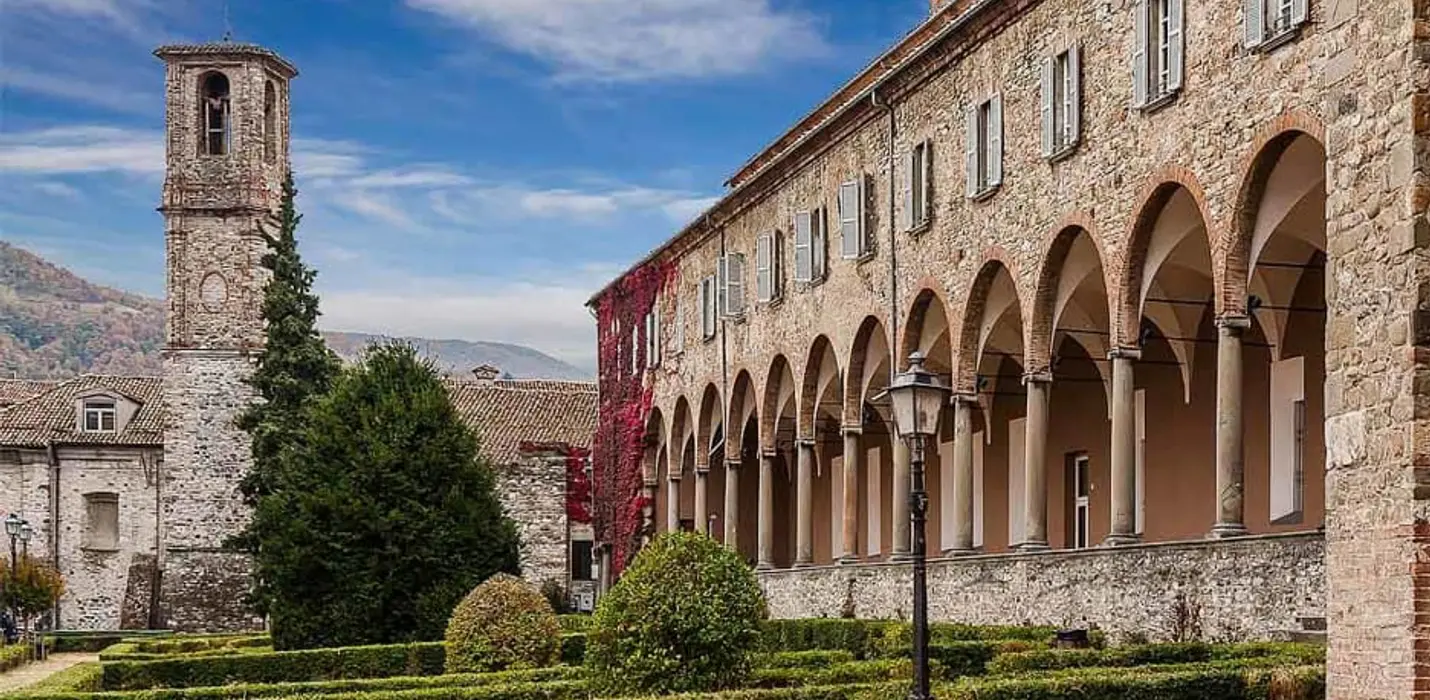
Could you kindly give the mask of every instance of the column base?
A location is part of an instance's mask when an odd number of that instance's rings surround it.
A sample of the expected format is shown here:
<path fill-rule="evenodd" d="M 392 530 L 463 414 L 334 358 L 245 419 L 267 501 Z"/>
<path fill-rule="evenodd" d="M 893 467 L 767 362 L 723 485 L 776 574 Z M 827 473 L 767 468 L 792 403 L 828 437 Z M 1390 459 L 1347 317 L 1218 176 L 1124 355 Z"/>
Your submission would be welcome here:
<path fill-rule="evenodd" d="M 1103 546 L 1110 547 L 1123 546 L 1139 544 L 1141 541 L 1141 536 L 1134 534 L 1109 534 L 1103 542 Z"/>
<path fill-rule="evenodd" d="M 771 571 L 776 568 L 773 562 L 769 561 L 760 561 L 755 567 L 757 571 Z"/>
<path fill-rule="evenodd" d="M 1018 545 L 1015 549 L 1021 553 L 1036 553 L 1050 551 L 1049 545 L 1045 542 L 1025 542 Z"/>
<path fill-rule="evenodd" d="M 908 562 L 913 561 L 914 555 L 910 552 L 900 552 L 896 551 L 891 554 L 888 561 L 895 562 Z"/>
<path fill-rule="evenodd" d="M 851 554 L 845 554 L 838 557 L 837 564 L 843 566 L 854 565 L 863 563 L 861 559 L 857 555 Z"/>
<path fill-rule="evenodd" d="M 1249 532 L 1244 524 L 1236 523 L 1218 523 L 1213 528 L 1209 535 L 1210 539 L 1225 539 L 1248 536 Z"/>
<path fill-rule="evenodd" d="M 815 565 L 813 561 L 796 561 L 792 566 L 793 569 L 809 568 Z"/>
<path fill-rule="evenodd" d="M 951 558 L 972 556 L 978 554 L 978 550 L 970 548 L 966 549 L 958 548 L 953 549 L 946 549 L 941 552 L 942 556 Z"/>

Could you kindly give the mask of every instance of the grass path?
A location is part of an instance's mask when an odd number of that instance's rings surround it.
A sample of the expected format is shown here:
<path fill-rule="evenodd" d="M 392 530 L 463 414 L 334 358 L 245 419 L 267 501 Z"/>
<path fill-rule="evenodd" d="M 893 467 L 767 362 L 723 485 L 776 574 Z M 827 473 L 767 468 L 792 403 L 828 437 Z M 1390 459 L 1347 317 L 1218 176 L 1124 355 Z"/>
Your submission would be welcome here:
<path fill-rule="evenodd" d="M 93 653 L 53 653 L 45 661 L 29 664 L 0 674 L 0 693 L 8 693 L 38 682 L 80 663 L 98 661 L 98 655 Z"/>

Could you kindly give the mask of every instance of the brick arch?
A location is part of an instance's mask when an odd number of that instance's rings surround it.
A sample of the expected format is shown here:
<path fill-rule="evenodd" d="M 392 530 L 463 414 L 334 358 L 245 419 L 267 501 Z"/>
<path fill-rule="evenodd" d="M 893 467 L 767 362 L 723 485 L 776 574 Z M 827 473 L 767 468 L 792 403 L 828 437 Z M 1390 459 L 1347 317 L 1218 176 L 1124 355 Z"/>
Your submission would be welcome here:
<path fill-rule="evenodd" d="M 905 320 L 895 359 L 895 370 L 902 371 L 907 369 L 909 355 L 919 349 L 919 341 L 928 311 L 936 305 L 942 310 L 952 333 L 953 321 L 950 315 L 952 306 L 943 286 L 938 280 L 926 276 L 918 281 L 915 286 L 916 291 L 903 315 Z M 946 364 L 952 367 L 952 358 L 946 358 Z M 950 351 L 952 351 L 952 342 L 950 337 Z"/>
<path fill-rule="evenodd" d="M 861 322 L 846 360 L 845 387 L 843 399 L 843 422 L 845 426 L 862 424 L 864 392 L 863 375 L 868 359 L 869 347 L 876 333 L 881 334 L 884 339 L 885 348 L 890 350 L 894 347 L 888 333 L 888 327 L 883 318 L 876 314 L 868 314 Z"/>
<path fill-rule="evenodd" d="M 702 395 L 698 417 L 696 424 L 696 464 L 705 467 L 709 466 L 708 462 L 711 442 L 713 435 L 712 424 L 715 420 L 719 420 L 728 442 L 728 426 L 724 426 L 724 414 L 723 403 L 719 390 L 714 383 L 707 383 Z"/>
<path fill-rule="evenodd" d="M 1020 322 L 1026 330 L 1025 301 L 1022 297 L 1022 286 L 1018 284 L 1019 275 L 1009 256 L 1000 248 L 990 248 L 983 257 L 978 272 L 969 288 L 958 324 L 959 338 L 954 360 L 953 387 L 956 392 L 972 394 L 977 390 L 976 375 L 980 352 L 978 345 L 980 328 L 990 288 L 1000 272 L 1012 278 Z"/>
<path fill-rule="evenodd" d="M 819 377 L 826 354 L 833 357 L 834 388 L 841 393 L 840 400 L 842 405 L 842 385 L 839 380 L 840 372 L 837 353 L 833 353 L 833 345 L 826 335 L 821 334 L 815 337 L 807 354 L 800 380 L 799 393 L 797 431 L 801 438 L 808 439 L 815 437 L 815 412 L 819 389 Z"/>
<path fill-rule="evenodd" d="M 1115 294 L 1118 313 L 1114 317 L 1113 339 L 1115 344 L 1130 347 L 1137 347 L 1140 328 L 1140 292 L 1147 253 L 1155 223 L 1172 196 L 1179 190 L 1185 190 L 1193 198 L 1203 222 L 1209 251 L 1215 256 L 1216 230 L 1207 205 L 1205 190 L 1192 172 L 1183 166 L 1165 165 L 1147 178 L 1136 200 L 1140 204 L 1124 242 L 1119 279 Z M 1213 289 L 1218 288 L 1217 267 L 1213 258 Z"/>
<path fill-rule="evenodd" d="M 652 407 L 647 418 L 646 430 L 643 443 L 647 450 L 647 454 L 643 456 L 643 477 L 647 484 L 655 483 L 658 476 L 658 466 L 660 454 L 667 444 L 666 433 L 666 427 L 663 413 L 659 407 Z"/>
<path fill-rule="evenodd" d="M 1085 236 L 1094 246 L 1107 299 L 1109 325 L 1117 315 L 1111 301 L 1115 287 L 1108 276 L 1108 257 L 1101 240 L 1092 225 L 1091 217 L 1082 211 L 1068 216 L 1044 239 L 1040 264 L 1026 336 L 1027 346 L 1025 353 L 1028 372 L 1044 372 L 1051 366 L 1052 340 L 1056 330 L 1053 317 L 1056 306 L 1058 289 L 1067 257 L 1079 236 Z"/>
<path fill-rule="evenodd" d="M 759 437 L 762 449 L 773 449 L 777 447 L 776 440 L 778 425 L 777 421 L 780 409 L 779 402 L 781 390 L 786 380 L 792 385 L 794 384 L 793 368 L 783 353 L 775 355 L 771 361 L 761 393 L 761 401 Z M 791 417 L 798 421 L 798 410 L 796 407 L 796 415 Z M 798 406 L 798 392 L 796 388 L 796 406 Z"/>
<path fill-rule="evenodd" d="M 1220 246 L 1219 276 L 1221 281 L 1216 293 L 1219 313 L 1244 313 L 1251 263 L 1250 258 L 1256 220 L 1270 176 L 1287 148 L 1299 137 L 1309 137 L 1319 145 L 1324 158 L 1327 152 L 1324 125 L 1317 117 L 1303 112 L 1296 111 L 1283 114 L 1259 130 L 1249 151 L 1243 156 L 1239 170 L 1243 175 L 1231 220 Z"/>
<path fill-rule="evenodd" d="M 669 438 L 667 444 L 676 446 L 673 452 L 672 462 L 679 463 L 683 460 L 685 447 L 694 429 L 691 413 L 690 402 L 683 394 L 676 399 L 671 420 Z M 685 465 L 680 464 L 677 473 L 682 473 Z"/>
<path fill-rule="evenodd" d="M 733 384 L 728 403 L 728 416 L 726 420 L 726 442 L 730 447 L 726 449 L 727 460 L 733 455 L 743 455 L 745 449 L 744 440 L 745 429 L 748 422 L 747 414 L 758 422 L 760 411 L 753 376 L 748 370 L 740 369 Z"/>

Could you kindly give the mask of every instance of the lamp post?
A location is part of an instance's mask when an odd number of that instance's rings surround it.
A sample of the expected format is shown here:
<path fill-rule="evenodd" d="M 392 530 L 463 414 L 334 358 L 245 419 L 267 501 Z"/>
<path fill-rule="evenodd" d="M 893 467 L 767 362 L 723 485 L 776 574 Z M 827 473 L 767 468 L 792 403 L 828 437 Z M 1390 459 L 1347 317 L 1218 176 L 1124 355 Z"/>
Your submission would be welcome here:
<path fill-rule="evenodd" d="M 28 523 L 13 513 L 10 513 L 5 520 L 5 529 L 10 539 L 11 551 L 11 565 L 13 570 L 17 562 L 17 545 L 23 526 Z"/>
<path fill-rule="evenodd" d="M 928 619 L 928 603 L 926 561 L 926 516 L 928 501 L 925 485 L 924 443 L 926 438 L 936 436 L 943 407 L 947 405 L 951 390 L 938 377 L 924 368 L 924 356 L 917 351 L 909 356 L 909 369 L 895 377 L 885 393 L 890 398 L 898 432 L 907 441 L 910 452 L 910 514 L 912 527 L 913 587 L 913 640 L 914 686 L 909 695 L 909 700 L 929 700 Z"/>
<path fill-rule="evenodd" d="M 28 557 L 28 543 L 34 535 L 34 529 L 27 521 L 23 521 L 21 525 L 19 536 L 23 556 Z"/>

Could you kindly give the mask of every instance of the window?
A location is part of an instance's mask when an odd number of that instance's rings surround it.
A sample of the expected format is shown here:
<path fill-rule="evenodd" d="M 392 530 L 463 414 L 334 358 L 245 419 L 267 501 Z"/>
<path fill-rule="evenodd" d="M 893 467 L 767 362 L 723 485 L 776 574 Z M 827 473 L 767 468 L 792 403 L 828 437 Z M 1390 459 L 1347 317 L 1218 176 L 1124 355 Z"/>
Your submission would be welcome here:
<path fill-rule="evenodd" d="M 1068 154 L 1078 142 L 1080 135 L 1080 48 L 1076 46 L 1045 60 L 1042 71 L 1042 135 L 1043 157 L 1054 158 Z"/>
<path fill-rule="evenodd" d="M 659 366 L 662 352 L 659 302 L 657 302 L 646 316 L 645 321 L 645 342 L 646 364 L 647 368 L 655 368 Z"/>
<path fill-rule="evenodd" d="M 781 297 L 783 272 L 781 262 L 781 252 L 780 237 L 778 231 L 772 231 L 760 236 L 757 241 L 756 258 L 756 275 L 757 301 L 761 303 L 769 303 L 777 300 Z"/>
<path fill-rule="evenodd" d="M 966 116 L 967 179 L 967 195 L 973 199 L 991 194 L 1002 182 L 1002 119 L 1001 96 L 995 95 L 989 99 L 969 107 Z"/>
<path fill-rule="evenodd" d="M 1150 109 L 1163 104 L 1182 88 L 1184 60 L 1183 0 L 1137 0 L 1135 8 L 1134 85 L 1134 103 L 1139 108 Z"/>
<path fill-rule="evenodd" d="M 823 207 L 813 210 L 796 212 L 794 224 L 795 234 L 795 282 L 808 284 L 820 281 L 825 277 L 827 251 L 825 225 L 825 213 Z"/>
<path fill-rule="evenodd" d="M 571 544 L 570 573 L 571 581 L 593 581 L 593 543 L 589 540 L 573 540 Z"/>
<path fill-rule="evenodd" d="M 927 225 L 930 219 L 931 203 L 931 180 L 932 174 L 931 141 L 923 141 L 912 146 L 906 160 L 903 196 L 903 213 L 902 228 L 906 231 L 916 231 Z"/>
<path fill-rule="evenodd" d="M 1077 550 L 1089 547 L 1090 511 L 1090 466 L 1089 457 L 1085 454 L 1073 455 L 1069 463 L 1070 472 L 1068 479 L 1070 499 L 1069 510 L 1071 522 L 1068 534 L 1068 546 Z"/>
<path fill-rule="evenodd" d="M 1253 50 L 1273 48 L 1294 37 L 1295 31 L 1308 21 L 1308 0 L 1244 0 L 1244 26 L 1246 47 Z"/>
<path fill-rule="evenodd" d="M 276 91 L 273 83 L 270 81 L 265 84 L 264 109 L 264 151 L 265 161 L 271 164 L 275 162 L 277 151 L 277 118 Z"/>
<path fill-rule="evenodd" d="M 717 328 L 717 320 L 719 313 L 717 305 L 717 279 L 714 274 L 701 280 L 699 296 L 701 311 L 701 326 L 703 339 L 708 340 L 715 337 Z"/>
<path fill-rule="evenodd" d="M 841 184 L 838 201 L 842 243 L 842 257 L 846 259 L 857 259 L 873 253 L 866 231 L 866 212 L 865 208 L 866 194 L 865 178 L 861 177 Z"/>
<path fill-rule="evenodd" d="M 114 399 L 91 399 L 85 401 L 83 405 L 83 431 L 88 432 L 114 432 L 116 428 L 116 405 Z"/>
<path fill-rule="evenodd" d="M 721 259 L 719 270 L 719 307 L 721 315 L 732 318 L 742 316 L 745 310 L 744 280 L 745 268 L 745 259 L 743 254 L 735 253 L 726 253 Z"/>
<path fill-rule="evenodd" d="M 226 76 L 219 72 L 206 73 L 202 81 L 202 139 L 201 150 L 202 155 L 223 156 L 230 152 L 231 142 L 231 106 L 229 82 Z"/>
<path fill-rule="evenodd" d="M 677 355 L 684 351 L 685 341 L 685 325 L 684 306 L 677 294 L 673 301 L 675 308 L 674 323 L 672 343 L 672 352 Z"/>
<path fill-rule="evenodd" d="M 1305 358 L 1299 356 L 1273 361 L 1271 367 L 1269 405 L 1269 436 L 1270 477 L 1269 516 L 1272 524 L 1280 525 L 1301 523 L 1304 511 L 1304 491 L 1307 432 L 1307 410 L 1305 386 Z"/>
<path fill-rule="evenodd" d="M 119 549 L 119 512 L 118 493 L 90 493 L 83 496 L 86 509 L 86 523 L 82 546 L 86 549 L 111 551 Z"/>

